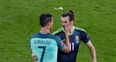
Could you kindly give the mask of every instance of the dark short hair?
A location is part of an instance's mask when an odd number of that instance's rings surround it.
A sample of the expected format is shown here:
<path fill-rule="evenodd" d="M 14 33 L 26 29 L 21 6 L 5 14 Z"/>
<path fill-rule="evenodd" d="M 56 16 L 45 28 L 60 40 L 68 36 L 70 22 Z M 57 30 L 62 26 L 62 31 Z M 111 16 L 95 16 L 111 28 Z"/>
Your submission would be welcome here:
<path fill-rule="evenodd" d="M 69 21 L 73 21 L 74 19 L 74 15 L 72 10 L 69 10 L 69 11 L 62 14 L 62 17 L 67 17 L 68 16 L 69 17 Z"/>
<path fill-rule="evenodd" d="M 52 15 L 48 13 L 44 13 L 40 15 L 40 19 L 39 19 L 41 27 L 43 27 L 47 25 L 49 21 L 50 23 L 52 20 Z"/>

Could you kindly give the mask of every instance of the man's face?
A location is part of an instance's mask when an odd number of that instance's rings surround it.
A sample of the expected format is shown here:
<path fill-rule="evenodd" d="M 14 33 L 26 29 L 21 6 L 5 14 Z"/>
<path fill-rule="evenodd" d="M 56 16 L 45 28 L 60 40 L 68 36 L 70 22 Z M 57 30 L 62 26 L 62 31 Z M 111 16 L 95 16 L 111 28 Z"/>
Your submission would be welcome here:
<path fill-rule="evenodd" d="M 69 21 L 69 17 L 68 16 L 66 17 L 61 17 L 61 22 L 62 26 L 66 28 L 70 26 L 71 26 L 71 22 Z"/>

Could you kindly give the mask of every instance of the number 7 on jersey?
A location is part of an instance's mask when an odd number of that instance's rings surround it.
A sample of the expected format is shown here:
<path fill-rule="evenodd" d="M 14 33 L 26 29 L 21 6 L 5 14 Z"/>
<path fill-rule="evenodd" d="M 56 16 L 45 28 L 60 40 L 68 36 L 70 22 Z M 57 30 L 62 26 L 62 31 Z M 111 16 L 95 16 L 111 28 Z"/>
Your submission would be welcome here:
<path fill-rule="evenodd" d="M 46 47 L 47 46 L 38 46 L 39 49 L 43 49 L 42 54 L 40 60 L 40 62 L 43 62 L 43 58 L 45 53 Z"/>

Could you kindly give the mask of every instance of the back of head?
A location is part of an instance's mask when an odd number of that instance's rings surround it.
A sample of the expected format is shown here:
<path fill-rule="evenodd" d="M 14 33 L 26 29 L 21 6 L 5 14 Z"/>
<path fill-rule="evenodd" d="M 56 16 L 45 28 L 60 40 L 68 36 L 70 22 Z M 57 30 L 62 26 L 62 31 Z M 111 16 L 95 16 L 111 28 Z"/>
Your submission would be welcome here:
<path fill-rule="evenodd" d="M 48 13 L 44 13 L 42 14 L 41 14 L 39 19 L 41 27 L 43 27 L 47 25 L 49 21 L 50 23 L 52 20 L 52 15 Z"/>
<path fill-rule="evenodd" d="M 69 11 L 62 14 L 62 17 L 67 17 L 68 16 L 70 21 L 73 21 L 74 19 L 74 12 L 71 10 L 69 10 Z"/>

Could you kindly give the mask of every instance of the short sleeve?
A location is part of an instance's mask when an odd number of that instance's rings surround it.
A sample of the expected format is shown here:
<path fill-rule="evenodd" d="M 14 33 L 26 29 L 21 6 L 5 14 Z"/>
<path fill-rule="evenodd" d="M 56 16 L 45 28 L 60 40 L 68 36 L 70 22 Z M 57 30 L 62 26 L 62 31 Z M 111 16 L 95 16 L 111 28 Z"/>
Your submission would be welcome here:
<path fill-rule="evenodd" d="M 87 43 L 90 39 L 86 32 L 84 31 L 82 31 L 81 34 L 81 40 L 85 43 Z"/>
<path fill-rule="evenodd" d="M 57 37 L 57 44 L 59 49 L 63 51 L 66 46 L 61 39 Z"/>

